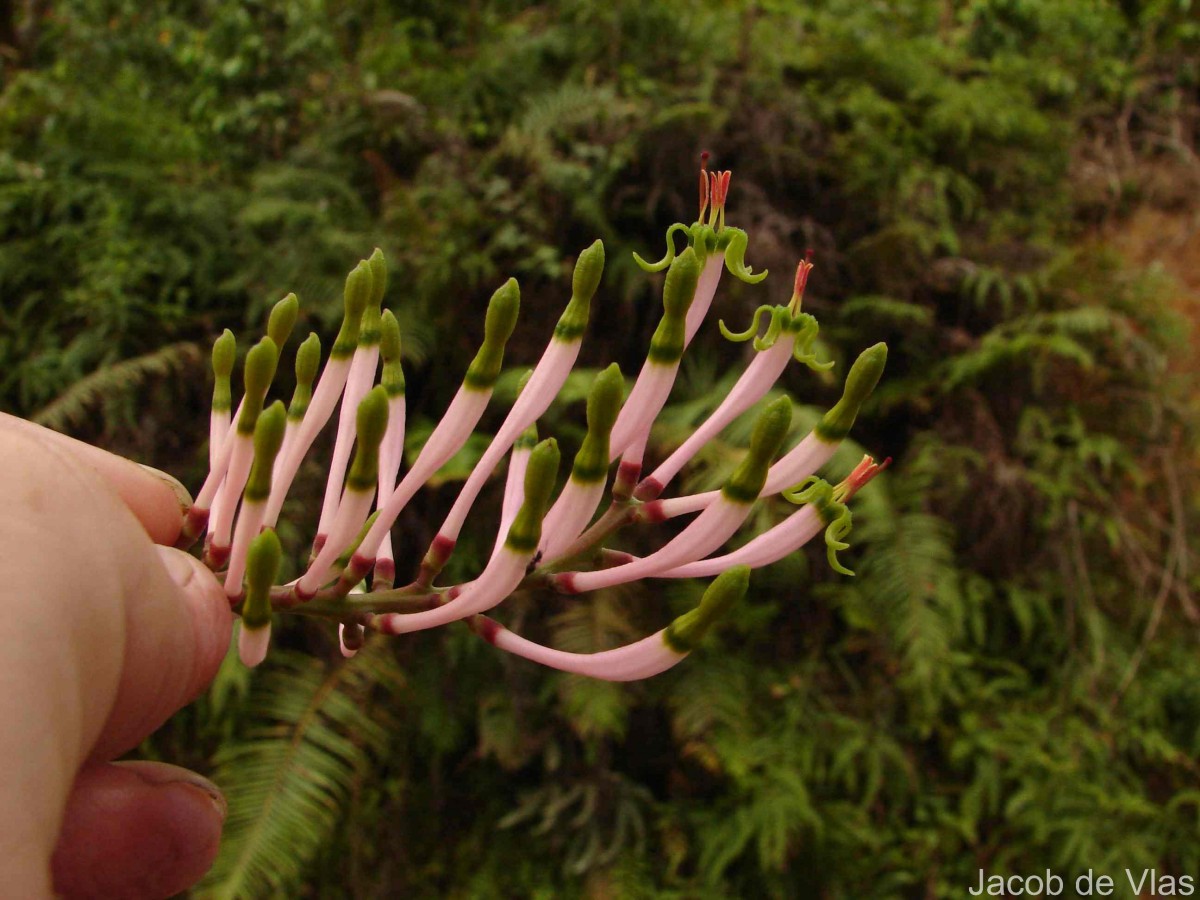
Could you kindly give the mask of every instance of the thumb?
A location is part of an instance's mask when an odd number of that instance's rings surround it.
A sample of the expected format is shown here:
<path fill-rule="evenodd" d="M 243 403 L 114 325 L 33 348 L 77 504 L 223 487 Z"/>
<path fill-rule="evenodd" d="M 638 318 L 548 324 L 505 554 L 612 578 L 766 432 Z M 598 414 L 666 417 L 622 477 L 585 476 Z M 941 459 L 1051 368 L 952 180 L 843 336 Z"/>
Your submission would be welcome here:
<path fill-rule="evenodd" d="M 186 769 L 155 762 L 97 763 L 80 771 L 65 810 L 63 826 L 51 863 L 55 892 L 67 898 L 163 898 L 190 887 L 208 870 L 217 852 L 226 803 L 214 785 Z"/>

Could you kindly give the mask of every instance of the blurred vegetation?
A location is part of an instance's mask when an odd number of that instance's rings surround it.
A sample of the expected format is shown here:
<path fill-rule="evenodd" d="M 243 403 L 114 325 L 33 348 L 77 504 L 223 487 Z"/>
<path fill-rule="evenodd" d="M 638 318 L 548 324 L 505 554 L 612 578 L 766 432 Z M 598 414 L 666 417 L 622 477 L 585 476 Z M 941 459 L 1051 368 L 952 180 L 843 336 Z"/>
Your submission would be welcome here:
<path fill-rule="evenodd" d="M 843 475 L 862 446 L 897 463 L 856 501 L 852 580 L 830 572 L 819 548 L 756 573 L 747 605 L 719 638 L 675 671 L 645 684 L 614 686 L 541 671 L 452 628 L 379 643 L 345 664 L 328 632 L 291 624 L 284 652 L 255 674 L 227 665 L 210 695 L 178 717 L 148 751 L 213 773 L 232 798 L 223 855 L 197 896 L 630 897 L 954 897 L 988 873 L 1158 868 L 1160 874 L 1200 872 L 1200 666 L 1195 599 L 1196 414 L 1186 311 L 1162 273 L 1134 268 L 1109 238 L 1133 210 L 1148 203 L 1194 224 L 1199 213 L 1200 15 L 1191 0 L 791 0 L 417 3 L 406 0 L 34 0 L 0 5 L 0 405 L 199 480 L 206 436 L 204 346 L 224 327 L 257 332 L 269 305 L 290 289 L 302 295 L 310 327 L 329 334 L 345 271 L 378 244 L 394 267 L 389 301 L 404 326 L 414 433 L 443 410 L 482 329 L 475 311 L 504 277 L 520 278 L 524 313 L 508 359 L 531 365 L 563 301 L 574 254 L 600 236 L 610 259 L 584 360 L 637 369 L 653 324 L 657 282 L 632 266 L 630 251 L 657 252 L 665 225 L 694 217 L 694 166 L 700 148 L 734 171 L 729 221 L 751 231 L 750 263 L 775 273 L 761 288 L 725 284 L 713 314 L 739 326 L 756 303 L 783 301 L 798 254 L 815 248 L 810 306 L 839 372 L 868 343 L 889 341 L 889 372 L 832 474 Z M 516 599 L 503 610 L 524 632 L 569 650 L 601 649 L 657 629 L 695 597 L 695 584 L 604 591 L 584 602 Z M 662 453 L 718 402 L 743 349 L 704 329 L 654 439 Z M 454 496 L 449 482 L 400 520 L 396 537 L 413 562 Z M 685 474 L 687 486 L 709 486 L 733 465 L 748 429 L 739 422 Z M 838 379 L 784 377 L 805 421 L 836 396 Z M 570 442 L 579 396 L 557 403 L 543 423 Z M 480 533 L 454 560 L 470 570 L 491 538 Z M 310 538 L 302 489 L 290 540 Z M 759 527 L 785 514 L 768 506 Z"/>

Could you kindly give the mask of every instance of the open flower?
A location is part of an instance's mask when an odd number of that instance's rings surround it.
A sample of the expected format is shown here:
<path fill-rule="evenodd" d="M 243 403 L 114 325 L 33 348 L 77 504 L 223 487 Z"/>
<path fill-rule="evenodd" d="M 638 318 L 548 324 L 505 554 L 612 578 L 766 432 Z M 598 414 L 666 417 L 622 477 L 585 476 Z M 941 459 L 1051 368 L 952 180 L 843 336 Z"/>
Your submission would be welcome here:
<path fill-rule="evenodd" d="M 883 343 L 863 351 L 849 371 L 842 398 L 793 449 L 780 455 L 793 421 L 790 399 L 780 397 L 760 412 L 746 455 L 721 490 L 681 497 L 661 496 L 702 446 L 766 395 L 792 359 L 818 370 L 832 366 L 815 358 L 816 320 L 800 308 L 813 265 L 809 254 L 799 263 L 788 304 L 759 307 L 745 332 L 719 331 L 731 340 L 752 341 L 757 354 L 711 416 L 644 479 L 641 474 L 651 429 L 670 396 L 683 354 L 704 322 L 723 272 L 755 285 L 767 275 L 746 267 L 747 233 L 725 223 L 730 172 L 708 172 L 706 154 L 700 170 L 699 219 L 667 228 L 667 254 L 656 263 L 637 262 L 650 272 L 666 270 L 662 315 L 630 391 L 615 364 L 596 375 L 587 402 L 587 432 L 563 487 L 558 490 L 559 450 L 553 437 L 538 441 L 537 421 L 557 396 L 579 355 L 606 260 L 599 240 L 579 254 L 569 300 L 538 362 L 466 481 L 409 583 L 397 588 L 392 525 L 426 482 L 471 436 L 489 403 L 519 314 L 520 290 L 512 278 L 498 288 L 487 306 L 483 342 L 448 408 L 416 459 L 401 477 L 406 408 L 399 325 L 385 305 L 387 267 L 380 250 L 354 268 L 345 282 L 343 323 L 319 378 L 320 340 L 312 334 L 296 350 L 296 389 L 289 407 L 267 401 L 274 374 L 297 317 L 298 300 L 290 294 L 273 309 L 267 335 L 245 355 L 243 397 L 233 410 L 231 380 L 237 348 L 229 331 L 216 340 L 213 355 L 215 384 L 210 422 L 210 473 L 186 516 L 183 541 L 189 545 L 207 532 L 205 560 L 224 576 L 227 595 L 242 617 L 239 647 L 244 662 L 255 666 L 267 653 L 273 612 L 296 608 L 337 621 L 344 654 L 352 655 L 371 631 L 400 635 L 462 620 L 493 646 L 545 665 L 613 681 L 643 678 L 675 665 L 747 590 L 751 571 L 794 552 L 824 529 L 832 567 L 846 573 L 836 557 L 851 522 L 847 501 L 883 468 L 868 458 L 835 488 L 814 475 L 841 443 L 881 375 L 887 356 Z M 596 654 L 570 654 L 532 643 L 484 615 L 518 590 L 584 592 L 640 579 L 716 576 L 698 607 L 642 641 Z M 277 584 L 283 554 L 274 528 L 298 468 L 340 401 L 334 445 L 312 556 L 303 574 L 291 584 Z M 508 471 L 493 552 L 476 577 L 460 584 L 437 584 L 482 489 L 507 455 Z M 697 517 L 657 551 L 640 558 L 604 546 L 614 533 L 693 513 Z M 749 518 L 753 506 L 776 495 L 801 505 L 800 510 L 732 552 L 718 552 Z"/>

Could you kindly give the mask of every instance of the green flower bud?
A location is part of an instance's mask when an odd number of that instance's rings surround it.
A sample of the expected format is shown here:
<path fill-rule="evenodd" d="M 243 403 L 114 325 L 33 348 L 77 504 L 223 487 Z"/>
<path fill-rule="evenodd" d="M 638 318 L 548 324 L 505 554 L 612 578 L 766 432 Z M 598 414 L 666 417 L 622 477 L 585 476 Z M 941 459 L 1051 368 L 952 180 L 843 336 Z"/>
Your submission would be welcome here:
<path fill-rule="evenodd" d="M 505 345 L 515 326 L 519 311 L 520 297 L 519 287 L 515 279 L 511 278 L 493 294 L 489 303 L 485 320 L 485 335 L 483 344 L 468 369 L 463 382 L 470 387 L 478 389 L 491 389 L 502 368 Z"/>
<path fill-rule="evenodd" d="M 864 351 L 853 364 L 847 376 L 842 398 L 823 417 L 814 430 L 818 437 L 827 442 L 836 442 L 844 438 L 852 426 L 862 405 L 874 389 L 880 378 L 886 364 L 887 348 L 885 343 L 880 342 Z"/>
<path fill-rule="evenodd" d="M 542 524 L 556 480 L 560 462 L 560 453 L 556 441 L 551 437 L 537 444 L 532 451 L 527 466 L 524 482 L 524 501 L 513 521 L 506 539 L 505 547 L 518 553 L 532 553 L 540 541 Z"/>
<path fill-rule="evenodd" d="M 389 279 L 388 268 L 382 249 L 376 248 L 367 261 L 371 274 L 372 293 L 369 306 L 379 307 L 385 295 Z"/>
<path fill-rule="evenodd" d="M 356 433 L 357 437 L 355 453 L 346 481 L 347 489 L 359 492 L 374 489 L 378 474 L 379 448 L 387 428 L 389 413 L 387 391 L 381 384 L 368 392 L 359 404 L 356 416 Z"/>
<path fill-rule="evenodd" d="M 791 401 L 786 397 L 780 397 L 769 405 L 759 417 L 753 430 L 747 455 L 723 487 L 722 493 L 727 499 L 741 503 L 752 503 L 763 489 L 768 468 L 786 437 L 791 425 L 792 414 Z"/>
<path fill-rule="evenodd" d="M 681 654 L 690 652 L 697 646 L 709 629 L 728 613 L 730 609 L 744 597 L 748 587 L 751 570 L 749 566 L 743 565 L 730 568 L 717 577 L 704 592 L 698 607 L 676 618 L 664 631 L 664 640 L 671 649 Z"/>
<path fill-rule="evenodd" d="M 370 347 L 379 345 L 381 338 L 381 311 L 377 305 L 368 305 L 361 319 L 358 346 L 365 347 Z"/>
<path fill-rule="evenodd" d="M 648 358 L 653 362 L 670 365 L 678 361 L 684 351 L 686 315 L 694 298 L 701 269 L 700 263 L 693 249 L 689 247 L 676 257 L 669 267 L 665 281 L 663 295 L 664 314 L 652 338 Z"/>
<path fill-rule="evenodd" d="M 237 424 L 237 433 L 248 437 L 252 435 L 258 417 L 262 410 L 266 393 L 274 377 L 279 356 L 278 347 L 270 337 L 264 337 L 247 354 L 244 371 L 245 393 L 241 412 Z"/>
<path fill-rule="evenodd" d="M 269 316 L 267 334 L 276 344 L 278 348 L 283 348 L 291 334 L 297 319 L 299 306 L 298 296 L 294 293 L 290 293 L 275 304 Z"/>
<path fill-rule="evenodd" d="M 572 283 L 572 297 L 557 323 L 554 333 L 556 339 L 568 342 L 579 340 L 586 328 L 590 312 L 590 303 L 599 285 L 605 264 L 605 253 L 603 243 L 598 239 L 579 255 L 574 271 Z"/>
<path fill-rule="evenodd" d="M 296 385 L 288 412 L 288 418 L 294 420 L 302 419 L 306 412 L 312 397 L 312 388 L 320 362 L 321 346 L 319 337 L 314 332 L 310 334 L 297 350 L 295 363 Z"/>
<path fill-rule="evenodd" d="M 253 629 L 262 628 L 270 622 L 271 616 L 270 591 L 278 575 L 282 559 L 282 548 L 276 532 L 268 527 L 251 541 L 247 555 L 245 577 L 246 594 L 242 612 L 243 627 Z"/>
<path fill-rule="evenodd" d="M 624 399 L 624 378 L 618 365 L 614 363 L 597 375 L 591 388 L 587 403 L 587 416 L 588 430 L 574 461 L 571 476 L 576 482 L 593 483 L 606 479 L 609 462 L 609 437 Z"/>
<path fill-rule="evenodd" d="M 266 500 L 270 494 L 273 466 L 282 444 L 287 420 L 287 415 L 282 401 L 276 401 L 259 416 L 255 426 L 253 439 L 254 453 L 252 466 L 244 491 L 244 499 L 248 502 L 261 502 Z"/>
<path fill-rule="evenodd" d="M 389 309 L 382 313 L 380 325 L 381 341 L 381 355 L 383 362 L 381 382 L 390 397 L 405 394 L 405 380 L 401 364 L 401 332 L 395 316 Z"/>
<path fill-rule="evenodd" d="M 360 262 L 350 273 L 346 280 L 344 292 L 344 315 L 342 324 L 331 352 L 331 358 L 342 359 L 349 357 L 357 346 L 360 326 L 363 314 L 372 295 L 372 277 L 367 262 Z"/>
<path fill-rule="evenodd" d="M 225 329 L 221 335 L 214 343 L 212 353 L 212 363 L 214 374 L 214 385 L 212 407 L 214 411 L 226 411 L 231 409 L 232 403 L 230 378 L 236 358 L 236 339 L 230 329 Z"/>

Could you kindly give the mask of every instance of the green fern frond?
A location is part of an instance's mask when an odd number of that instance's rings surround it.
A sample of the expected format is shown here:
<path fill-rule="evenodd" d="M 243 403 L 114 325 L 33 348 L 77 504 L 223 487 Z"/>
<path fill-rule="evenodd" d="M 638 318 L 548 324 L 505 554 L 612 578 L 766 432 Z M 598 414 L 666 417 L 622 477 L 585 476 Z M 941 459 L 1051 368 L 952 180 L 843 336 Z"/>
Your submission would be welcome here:
<path fill-rule="evenodd" d="M 318 660 L 295 654 L 273 654 L 270 668 L 255 679 L 243 713 L 249 724 L 244 734 L 217 752 L 214 778 L 230 801 L 222 847 L 212 870 L 197 889 L 197 896 L 208 898 L 247 898 L 286 895 L 301 879 L 338 822 L 356 780 L 364 774 L 370 760 L 386 744 L 389 722 L 369 700 L 376 687 L 395 690 L 402 678 L 384 643 L 372 642 L 353 660 L 329 667 Z"/>
<path fill-rule="evenodd" d="M 200 367 L 204 361 L 204 353 L 199 345 L 193 342 L 179 342 L 150 353 L 106 366 L 90 374 L 73 385 L 53 401 L 31 417 L 38 424 L 60 431 L 66 431 L 82 422 L 89 410 L 99 403 L 108 403 L 135 390 L 151 378 L 161 379 Z"/>

